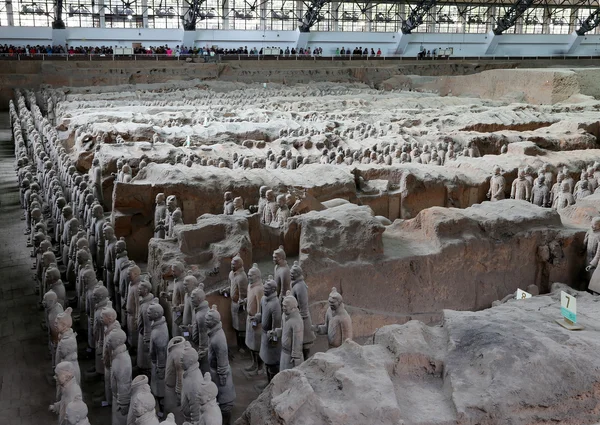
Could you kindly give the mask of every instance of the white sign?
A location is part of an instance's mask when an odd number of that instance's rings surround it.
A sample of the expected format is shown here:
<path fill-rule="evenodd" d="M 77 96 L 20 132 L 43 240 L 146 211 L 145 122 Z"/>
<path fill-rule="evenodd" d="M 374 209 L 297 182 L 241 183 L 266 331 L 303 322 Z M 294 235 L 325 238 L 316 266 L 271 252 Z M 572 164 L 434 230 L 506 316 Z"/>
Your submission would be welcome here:
<path fill-rule="evenodd" d="M 561 313 L 564 318 L 573 323 L 576 323 L 576 299 L 572 296 L 561 290 Z"/>
<path fill-rule="evenodd" d="M 533 295 L 529 293 L 520 289 L 518 289 L 516 295 L 516 299 L 525 299 L 533 297 L 531 296 Z"/>

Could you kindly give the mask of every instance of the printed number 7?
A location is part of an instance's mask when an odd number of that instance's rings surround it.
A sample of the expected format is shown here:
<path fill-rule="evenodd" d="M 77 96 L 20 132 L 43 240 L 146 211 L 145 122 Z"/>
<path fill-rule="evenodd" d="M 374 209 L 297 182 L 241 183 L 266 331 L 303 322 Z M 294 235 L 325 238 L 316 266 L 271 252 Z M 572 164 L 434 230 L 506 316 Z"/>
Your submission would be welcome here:
<path fill-rule="evenodd" d="M 570 297 L 569 296 L 565 297 L 567 298 L 567 303 L 566 308 L 569 308 L 570 301 Z"/>

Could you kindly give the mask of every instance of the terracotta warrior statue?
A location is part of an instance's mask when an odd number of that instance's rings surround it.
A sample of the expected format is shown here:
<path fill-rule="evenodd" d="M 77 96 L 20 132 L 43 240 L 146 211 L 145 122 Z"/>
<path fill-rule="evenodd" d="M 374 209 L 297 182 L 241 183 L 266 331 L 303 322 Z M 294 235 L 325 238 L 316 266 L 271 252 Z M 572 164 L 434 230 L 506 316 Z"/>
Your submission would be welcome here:
<path fill-rule="evenodd" d="M 165 239 L 165 226 L 167 210 L 164 193 L 158 193 L 155 200 L 156 204 L 154 216 L 154 224 L 155 228 L 154 233 L 155 238 Z"/>
<path fill-rule="evenodd" d="M 224 197 L 224 210 L 223 214 L 228 215 L 232 215 L 234 211 L 233 196 L 234 195 L 230 192 L 225 192 Z"/>
<path fill-rule="evenodd" d="M 274 271 L 274 279 L 277 285 L 277 293 L 281 303 L 287 291 L 291 289 L 291 281 L 290 270 L 288 264 L 286 260 L 286 254 L 282 245 L 278 249 L 273 252 L 273 263 L 275 264 Z"/>
<path fill-rule="evenodd" d="M 568 184 L 570 193 L 574 193 L 575 182 L 571 175 L 567 166 L 564 166 L 562 172 L 563 170 L 564 177 L 564 181 Z"/>
<path fill-rule="evenodd" d="M 179 261 L 175 261 L 171 267 L 172 274 L 174 278 L 171 308 L 172 308 L 172 336 L 181 336 L 181 331 L 180 326 L 183 321 L 183 317 L 185 302 L 184 274 L 185 268 L 183 263 Z"/>
<path fill-rule="evenodd" d="M 264 208 L 261 222 L 269 226 L 275 220 L 277 211 L 277 204 L 275 194 L 273 190 L 266 190 L 266 204 Z"/>
<path fill-rule="evenodd" d="M 129 279 L 126 308 L 127 320 L 128 342 L 130 347 L 138 347 L 138 325 L 139 303 L 139 295 L 138 291 L 141 280 L 140 276 L 142 271 L 140 269 L 135 263 L 131 262 L 127 272 Z"/>
<path fill-rule="evenodd" d="M 151 376 L 151 389 L 158 402 L 160 411 L 163 411 L 162 401 L 165 396 L 165 371 L 167 360 L 167 348 L 169 341 L 169 334 L 162 306 L 159 304 L 158 299 L 154 299 L 149 306 L 147 312 L 148 317 L 151 322 L 150 347 L 150 357 L 152 365 Z"/>
<path fill-rule="evenodd" d="M 261 186 L 259 190 L 258 213 L 260 218 L 260 222 L 264 224 L 264 210 L 268 202 L 267 199 L 266 194 L 268 190 L 268 186 Z"/>
<path fill-rule="evenodd" d="M 264 283 L 264 295 L 261 301 L 261 309 L 255 316 L 255 320 L 261 322 L 262 331 L 260 353 L 260 357 L 265 364 L 266 368 L 268 383 L 279 371 L 279 364 L 281 353 L 281 339 L 276 336 L 272 331 L 281 327 L 282 312 L 281 308 L 281 304 L 277 295 L 277 285 L 273 279 L 273 276 L 269 276 L 268 280 Z"/>
<path fill-rule="evenodd" d="M 54 368 L 55 364 L 56 349 L 60 336 L 56 321 L 57 316 L 63 313 L 63 308 L 58 302 L 57 294 L 53 291 L 49 291 L 44 294 L 42 303 L 45 309 L 46 326 L 48 331 L 48 346 L 52 359 L 52 365 Z"/>
<path fill-rule="evenodd" d="M 103 268 L 105 255 L 104 248 L 105 243 L 103 235 L 103 229 L 105 222 L 103 208 L 99 205 L 95 205 L 92 211 L 93 219 L 93 227 L 90 229 L 91 235 L 89 239 L 89 244 L 91 248 L 92 256 L 95 263 L 98 276 L 103 276 Z"/>
<path fill-rule="evenodd" d="M 310 350 L 316 338 L 312 326 L 312 322 L 309 309 L 308 292 L 308 288 L 304 280 L 303 272 L 297 261 L 290 269 L 292 287 L 291 292 L 298 302 L 298 308 L 303 321 L 304 332 L 303 337 L 303 356 L 305 360 L 309 357 Z"/>
<path fill-rule="evenodd" d="M 505 199 L 505 180 L 501 173 L 501 169 L 497 164 L 494 168 L 494 174 L 490 180 L 490 188 L 486 196 L 493 202 Z"/>
<path fill-rule="evenodd" d="M 193 290 L 191 297 L 192 304 L 194 309 L 194 314 L 192 326 L 191 339 L 193 343 L 197 348 L 198 358 L 200 364 L 200 368 L 203 373 L 209 372 L 208 355 L 208 330 L 206 324 L 206 315 L 209 309 L 208 303 L 205 299 L 205 291 L 200 287 Z"/>
<path fill-rule="evenodd" d="M 117 239 L 115 235 L 114 230 L 110 225 L 106 224 L 103 228 L 103 236 L 105 243 L 104 272 L 104 281 L 107 288 L 109 296 L 111 300 L 116 300 L 116 291 L 114 283 L 116 252 L 116 247 Z"/>
<path fill-rule="evenodd" d="M 46 269 L 45 276 L 45 285 L 47 289 L 52 291 L 56 293 L 58 302 L 64 309 L 66 306 L 66 290 L 62 281 L 60 278 L 60 272 L 56 266 L 57 265 L 51 265 Z"/>
<path fill-rule="evenodd" d="M 574 196 L 575 201 L 580 200 L 586 197 L 591 195 L 592 193 L 589 188 L 589 180 L 579 182 L 581 183 L 575 193 Z"/>
<path fill-rule="evenodd" d="M 109 344 L 108 343 L 108 337 L 112 331 L 122 329 L 117 319 L 117 312 L 112 307 L 108 306 L 104 307 L 100 313 L 103 326 L 104 335 L 102 353 L 102 360 L 104 364 L 105 388 L 105 400 L 109 402 L 112 400 L 113 395 L 111 391 L 111 381 L 110 383 L 111 370 L 112 352 Z"/>
<path fill-rule="evenodd" d="M 135 425 L 160 425 L 156 413 L 156 402 L 152 394 L 148 393 L 142 392 L 132 402 L 131 408 L 132 408 L 135 419 Z"/>
<path fill-rule="evenodd" d="M 184 421 L 180 406 L 183 378 L 183 367 L 181 362 L 181 358 L 186 340 L 184 337 L 178 336 L 171 339 L 167 347 L 167 361 L 165 371 L 165 390 L 164 407 L 165 413 L 174 415 L 177 423 L 181 423 Z"/>
<path fill-rule="evenodd" d="M 145 375 L 137 375 L 131 383 L 131 391 L 130 404 L 127 416 L 127 425 L 136 425 L 136 416 L 133 407 L 139 397 L 143 394 L 149 394 L 153 398 L 151 393 L 151 389 L 148 383 L 148 377 Z"/>
<path fill-rule="evenodd" d="M 261 346 L 262 326 L 261 321 L 257 317 L 261 311 L 261 300 L 264 295 L 264 291 L 261 273 L 256 262 L 248 273 L 248 280 L 249 284 L 247 298 L 241 302 L 246 305 L 247 314 L 245 343 L 250 351 L 252 360 L 252 364 L 244 370 L 250 374 L 263 374 L 263 363 L 259 355 Z"/>
<path fill-rule="evenodd" d="M 92 176 L 93 194 L 100 204 L 103 205 L 103 197 L 101 169 L 99 159 L 94 158 L 92 165 Z"/>
<path fill-rule="evenodd" d="M 196 277 L 192 275 L 186 275 L 183 280 L 183 287 L 185 292 L 184 299 L 184 305 L 182 317 L 182 329 L 190 329 L 193 322 L 194 316 L 194 308 L 192 304 L 192 300 L 191 295 L 194 289 L 196 289 L 199 285 L 198 281 Z"/>
<path fill-rule="evenodd" d="M 137 319 L 138 326 L 137 328 L 139 332 L 137 350 L 137 365 L 139 369 L 149 371 L 152 366 L 150 356 L 151 321 L 148 315 L 148 309 L 154 297 L 151 291 L 151 283 L 143 279 L 139 284 L 138 290 L 139 300 L 138 321 Z"/>
<path fill-rule="evenodd" d="M 182 218 L 182 212 L 180 208 L 176 208 L 171 215 L 171 224 L 168 230 L 167 235 L 168 238 L 172 238 L 176 237 L 175 231 L 175 227 L 179 225 L 183 225 L 184 224 Z"/>
<path fill-rule="evenodd" d="M 193 348 L 189 342 L 185 342 L 182 349 L 180 361 L 183 369 L 183 380 L 181 394 L 181 409 L 184 420 L 196 424 L 200 419 L 200 410 L 199 399 L 202 380 L 202 374 L 199 368 L 197 352 Z"/>
<path fill-rule="evenodd" d="M 87 330 L 88 352 L 92 352 L 95 346 L 93 329 L 94 325 L 94 310 L 93 291 L 98 283 L 95 272 L 92 268 L 83 270 L 82 279 L 85 289 L 85 315 L 87 319 Z"/>
<path fill-rule="evenodd" d="M 575 200 L 573 196 L 570 191 L 569 183 L 565 179 L 561 186 L 561 191 L 558 198 L 555 209 L 557 210 L 561 210 L 571 205 L 575 205 Z"/>
<path fill-rule="evenodd" d="M 229 276 L 230 285 L 229 294 L 231 297 L 231 310 L 232 326 L 236 332 L 237 342 L 238 349 L 243 349 L 244 345 L 246 326 L 246 312 L 244 309 L 244 305 L 239 303 L 247 297 L 248 283 L 248 278 L 243 266 L 243 261 L 239 254 L 231 260 L 231 270 Z"/>
<path fill-rule="evenodd" d="M 550 197 L 550 192 L 548 187 L 545 182 L 545 177 L 542 173 L 536 180 L 536 183 L 532 190 L 531 203 L 537 205 L 541 207 L 547 207 L 551 206 Z"/>
<path fill-rule="evenodd" d="M 208 330 L 209 344 L 208 356 L 211 379 L 217 385 L 218 391 L 217 402 L 221 411 L 223 419 L 223 425 L 230 425 L 232 410 L 236 396 L 231 369 L 229 363 L 227 340 L 224 332 L 222 328 L 221 318 L 215 304 L 206 314 L 206 325 Z"/>
<path fill-rule="evenodd" d="M 124 307 L 127 294 L 127 280 L 123 278 L 127 275 L 125 265 L 129 262 L 128 253 L 126 249 L 126 244 L 124 238 L 122 238 L 115 243 L 115 251 L 114 274 L 113 283 L 115 290 L 114 308 L 119 313 L 119 317 L 124 321 L 125 315 Z"/>
<path fill-rule="evenodd" d="M 584 240 L 584 244 L 586 247 L 586 262 L 588 265 L 587 272 L 592 268 L 595 268 L 600 260 L 600 217 L 594 217 L 591 222 L 591 226 L 590 230 L 586 234 Z"/>
<path fill-rule="evenodd" d="M 526 177 L 525 170 L 519 170 L 518 174 L 518 178 L 514 180 L 512 184 L 511 195 L 511 199 L 515 199 L 529 201 L 531 196 L 531 191 L 532 187 L 530 181 Z"/>
<path fill-rule="evenodd" d="M 106 378 L 109 380 L 112 394 L 112 425 L 126 425 L 131 399 L 132 373 L 132 364 L 130 356 L 126 346 L 127 337 L 124 331 L 120 329 L 116 329 L 108 335 L 107 344 L 111 354 L 111 366 L 110 375 Z"/>
<path fill-rule="evenodd" d="M 71 362 L 65 361 L 57 364 L 55 370 L 55 377 L 59 391 L 58 390 L 59 400 L 55 403 L 49 406 L 50 411 L 57 414 L 59 418 L 59 425 L 66 425 L 66 410 L 68 405 L 75 400 L 82 400 L 82 394 L 81 389 L 75 378 L 75 371 Z"/>
<path fill-rule="evenodd" d="M 303 321 L 298 308 L 298 304 L 296 298 L 291 295 L 291 291 L 288 291 L 288 294 L 283 298 L 282 309 L 284 316 L 282 323 L 282 327 L 271 332 L 277 333 L 277 337 L 281 339 L 281 346 L 280 369 L 281 371 L 293 368 L 300 365 L 304 360 L 302 349 L 304 336 Z"/>
<path fill-rule="evenodd" d="M 335 348 L 341 346 L 346 339 L 353 339 L 353 330 L 351 318 L 345 309 L 342 297 L 337 291 L 336 288 L 332 288 L 328 301 L 329 305 L 325 318 L 325 324 L 314 326 L 314 330 L 321 335 L 327 335 L 328 338 L 329 348 Z"/>
<path fill-rule="evenodd" d="M 290 216 L 290 212 L 287 204 L 285 195 L 282 194 L 277 196 L 277 202 L 278 208 L 275 219 L 271 224 L 272 226 L 282 228 L 285 224 L 287 220 Z"/>
<path fill-rule="evenodd" d="M 561 185 L 564 180 L 565 175 L 561 172 L 560 171 L 557 175 L 557 181 L 552 187 L 550 195 L 551 196 L 552 206 L 555 209 L 561 190 Z"/>
<path fill-rule="evenodd" d="M 223 419 L 221 411 L 217 402 L 218 389 L 211 379 L 210 373 L 205 373 L 203 379 L 200 383 L 200 390 L 198 400 L 200 407 L 200 418 L 199 425 L 223 425 Z"/>
<path fill-rule="evenodd" d="M 95 371 L 97 374 L 104 375 L 105 369 L 102 357 L 104 349 L 104 324 L 102 318 L 102 311 L 106 306 L 110 307 L 110 301 L 108 297 L 108 289 L 99 281 L 95 288 L 94 288 L 92 297 L 94 306 L 93 335 L 95 354 Z"/>
<path fill-rule="evenodd" d="M 65 424 L 70 425 L 90 425 L 89 421 L 87 417 L 88 413 L 88 409 L 86 404 L 80 398 L 70 402 L 67 406 L 65 416 Z"/>

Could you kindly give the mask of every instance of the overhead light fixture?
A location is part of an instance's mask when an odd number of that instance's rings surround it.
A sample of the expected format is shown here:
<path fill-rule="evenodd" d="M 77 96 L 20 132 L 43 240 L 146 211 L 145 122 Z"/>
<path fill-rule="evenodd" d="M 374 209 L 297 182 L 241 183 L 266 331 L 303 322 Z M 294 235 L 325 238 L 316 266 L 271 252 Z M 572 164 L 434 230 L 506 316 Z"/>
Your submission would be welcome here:
<path fill-rule="evenodd" d="M 127 19 L 130 20 L 132 20 L 132 15 L 127 15 Z"/>

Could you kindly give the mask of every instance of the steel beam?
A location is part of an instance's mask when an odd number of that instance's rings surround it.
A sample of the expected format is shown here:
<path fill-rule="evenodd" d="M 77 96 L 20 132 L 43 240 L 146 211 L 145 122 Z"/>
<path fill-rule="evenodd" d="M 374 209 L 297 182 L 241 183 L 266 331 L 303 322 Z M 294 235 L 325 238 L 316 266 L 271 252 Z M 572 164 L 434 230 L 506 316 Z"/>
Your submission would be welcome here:
<path fill-rule="evenodd" d="M 185 31 L 196 31 L 196 23 L 200 15 L 200 8 L 205 0 L 185 0 L 185 4 L 187 8 L 186 12 L 181 16 L 183 22 L 183 26 Z"/>
<path fill-rule="evenodd" d="M 298 30 L 302 33 L 308 33 L 313 26 L 320 20 L 320 12 L 323 7 L 330 1 L 328 0 L 310 0 L 310 2 L 304 2 L 304 4 L 307 8 L 305 13 L 304 13 Z"/>
<path fill-rule="evenodd" d="M 600 23 L 600 9 L 597 9 L 582 23 L 580 28 L 576 30 L 577 36 L 582 36 L 596 28 Z"/>
<path fill-rule="evenodd" d="M 496 28 L 492 30 L 495 35 L 501 35 L 502 33 L 515 25 L 517 21 L 523 14 L 534 2 L 534 0 L 517 0 L 517 2 L 510 7 L 510 8 L 502 18 L 498 19 Z"/>
<path fill-rule="evenodd" d="M 55 29 L 65 29 L 66 27 L 64 22 L 62 18 L 63 12 L 63 0 L 55 0 L 55 10 L 54 19 L 52 23 L 52 28 Z"/>
<path fill-rule="evenodd" d="M 417 4 L 411 11 L 407 18 L 402 22 L 401 29 L 402 34 L 410 34 L 415 29 L 422 23 L 423 23 L 423 19 L 426 15 L 436 4 L 436 0 L 420 0 Z"/>

